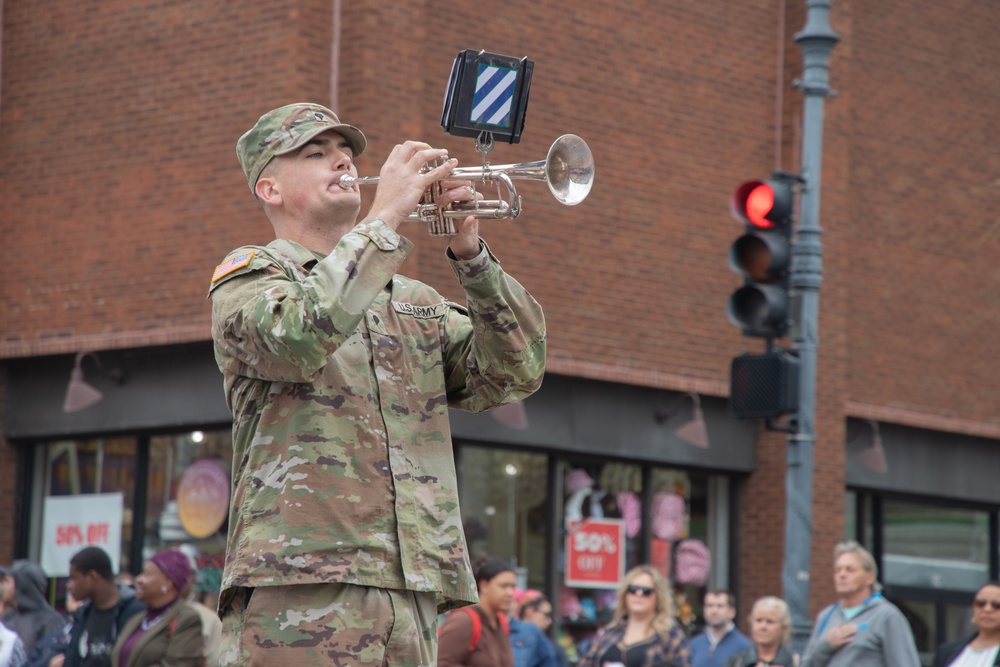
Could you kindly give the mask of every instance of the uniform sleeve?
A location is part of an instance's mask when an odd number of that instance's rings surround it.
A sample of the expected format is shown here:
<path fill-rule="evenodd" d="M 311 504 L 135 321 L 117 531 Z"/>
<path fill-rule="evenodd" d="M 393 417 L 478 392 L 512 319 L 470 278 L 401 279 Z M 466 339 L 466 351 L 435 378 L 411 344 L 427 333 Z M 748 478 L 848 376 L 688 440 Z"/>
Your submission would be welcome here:
<path fill-rule="evenodd" d="M 518 401 L 530 395 L 541 385 L 545 365 L 546 337 L 544 318 L 541 307 L 522 285 L 503 272 L 498 261 L 484 244 L 482 253 L 471 261 L 452 260 L 452 265 L 467 296 L 467 314 L 454 308 L 445 321 L 444 352 L 447 391 L 451 407 L 477 412 L 501 405 Z"/>
<path fill-rule="evenodd" d="M 465 612 L 457 613 L 453 612 L 448 614 L 441 628 L 438 641 L 438 656 L 437 667 L 464 667 L 470 655 L 468 650 L 472 637 L 472 620 L 470 614 Z"/>
<path fill-rule="evenodd" d="M 291 275 L 280 263 L 263 253 L 239 273 L 224 278 L 212 288 L 213 332 L 219 364 L 235 374 L 273 381 L 308 382 L 321 372 L 331 354 L 350 337 L 381 290 L 392 277 L 413 246 L 409 241 L 400 237 L 381 221 L 360 224 L 342 238 L 330 255 L 318 262 L 303 280 Z"/>

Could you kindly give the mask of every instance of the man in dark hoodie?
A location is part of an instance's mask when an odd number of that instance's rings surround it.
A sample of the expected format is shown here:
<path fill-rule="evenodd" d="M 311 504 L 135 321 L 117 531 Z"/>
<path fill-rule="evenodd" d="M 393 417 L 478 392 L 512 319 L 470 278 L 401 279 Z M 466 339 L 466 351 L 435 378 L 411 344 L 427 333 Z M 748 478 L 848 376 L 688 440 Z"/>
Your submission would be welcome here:
<path fill-rule="evenodd" d="M 138 600 L 130 587 L 117 585 L 114 580 L 111 561 L 107 553 L 98 547 L 86 547 L 73 556 L 70 562 L 70 574 L 67 589 L 74 598 L 85 602 L 74 615 L 73 625 L 66 649 L 63 667 L 111 667 L 111 652 L 122 628 L 129 619 L 146 611 L 145 605 Z"/>
<path fill-rule="evenodd" d="M 30 653 L 36 642 L 61 629 L 67 621 L 47 603 L 45 596 L 47 580 L 43 570 L 36 564 L 27 560 L 15 560 L 9 568 L 0 568 L 0 574 L 4 574 L 3 585 L 4 614 L 1 619 L 5 626 L 17 633 L 22 639 L 26 652 Z"/>

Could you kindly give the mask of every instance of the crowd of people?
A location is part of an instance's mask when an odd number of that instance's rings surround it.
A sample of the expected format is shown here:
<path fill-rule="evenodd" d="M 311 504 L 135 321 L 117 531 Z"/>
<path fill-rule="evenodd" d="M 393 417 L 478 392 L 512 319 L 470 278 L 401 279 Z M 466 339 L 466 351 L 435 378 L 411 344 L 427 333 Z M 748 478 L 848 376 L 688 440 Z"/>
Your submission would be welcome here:
<path fill-rule="evenodd" d="M 801 656 L 791 648 L 791 618 L 788 606 L 780 597 L 766 596 L 754 601 L 747 619 L 748 637 L 736 625 L 737 606 L 734 594 L 725 590 L 707 590 L 703 600 L 704 628 L 689 638 L 675 618 L 668 580 L 655 568 L 643 564 L 628 571 L 616 593 L 611 621 L 583 646 L 577 667 L 919 667 L 921 662 L 911 629 L 902 612 L 880 594 L 876 562 L 870 553 L 856 542 L 843 542 L 835 548 L 833 578 L 837 600 L 817 614 L 811 635 Z M 439 665 L 446 667 L 548 667 L 568 664 L 558 645 L 542 641 L 551 622 L 551 605 L 540 592 L 516 592 L 516 573 L 507 563 L 493 560 L 480 567 L 476 574 L 480 603 L 448 614 L 440 630 Z M 933 667 L 1000 667 L 1000 582 L 988 582 L 973 597 L 971 622 L 977 631 L 961 640 L 942 645 L 934 655 Z M 518 628 L 526 618 L 532 621 L 538 634 Z M 542 622 L 533 621 L 541 611 Z"/>
<path fill-rule="evenodd" d="M 583 648 L 576 666 L 588 667 L 917 667 L 921 664 L 910 628 L 901 611 L 880 594 L 874 557 L 856 542 L 838 544 L 834 560 L 835 602 L 819 612 L 803 655 L 794 654 L 790 645 L 791 620 L 788 605 L 778 597 L 766 596 L 754 601 L 747 619 L 748 636 L 736 627 L 737 603 L 731 591 L 708 589 L 703 598 L 704 628 L 689 638 L 674 617 L 669 581 L 656 568 L 644 564 L 627 571 L 615 595 L 612 618 Z M 72 556 L 66 588 L 66 616 L 55 610 L 47 602 L 45 574 L 38 565 L 22 559 L 0 570 L 3 592 L 0 619 L 0 667 L 198 667 L 219 665 L 222 624 L 217 613 L 194 600 L 195 572 L 191 558 L 179 550 L 162 550 L 149 558 L 132 585 L 117 581 L 109 554 L 97 547 L 87 547 Z M 566 652 L 547 634 L 553 622 L 553 605 L 541 591 L 517 589 L 517 571 L 504 559 L 490 559 L 474 572 L 479 602 L 447 613 L 439 623 L 436 666 L 443 667 L 569 667 Z M 937 648 L 932 667 L 1000 667 L 1000 581 L 985 583 L 971 598 L 973 634 Z"/>
<path fill-rule="evenodd" d="M 66 586 L 66 614 L 60 613 L 49 604 L 47 597 L 48 580 L 39 565 L 27 560 L 16 560 L 10 567 L 2 568 L 3 605 L 0 617 L 0 667 L 201 667 L 218 664 L 218 649 L 221 639 L 221 623 L 214 611 L 205 609 L 194 598 L 196 574 L 191 558 L 180 550 L 161 550 L 148 559 L 132 585 L 117 582 L 110 555 L 100 547 L 90 546 L 80 550 L 71 558 Z"/>

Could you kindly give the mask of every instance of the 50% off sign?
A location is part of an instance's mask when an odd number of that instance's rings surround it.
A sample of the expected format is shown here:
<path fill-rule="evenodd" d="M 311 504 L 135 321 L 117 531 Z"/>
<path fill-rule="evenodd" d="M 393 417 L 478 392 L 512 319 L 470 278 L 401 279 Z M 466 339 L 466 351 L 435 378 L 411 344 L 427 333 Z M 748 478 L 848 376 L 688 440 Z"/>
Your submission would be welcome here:
<path fill-rule="evenodd" d="M 625 527 L 623 521 L 614 519 L 585 519 L 568 531 L 566 546 L 566 567 L 565 584 L 570 587 L 591 588 L 614 588 L 621 582 L 625 569 Z"/>

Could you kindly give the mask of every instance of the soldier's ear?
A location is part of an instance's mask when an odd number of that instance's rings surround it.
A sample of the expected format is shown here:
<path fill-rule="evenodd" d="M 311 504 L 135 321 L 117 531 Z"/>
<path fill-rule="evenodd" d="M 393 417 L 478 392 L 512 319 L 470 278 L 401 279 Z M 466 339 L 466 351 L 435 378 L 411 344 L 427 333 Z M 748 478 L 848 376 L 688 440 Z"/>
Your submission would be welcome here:
<path fill-rule="evenodd" d="M 270 206 L 280 206 L 282 202 L 281 190 L 279 182 L 272 176 L 261 176 L 258 180 L 255 186 L 255 193 L 261 202 Z"/>

